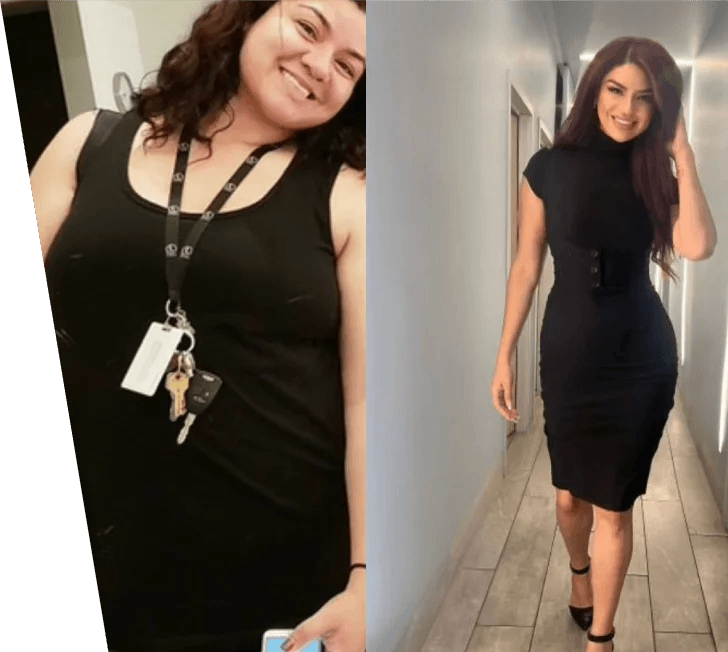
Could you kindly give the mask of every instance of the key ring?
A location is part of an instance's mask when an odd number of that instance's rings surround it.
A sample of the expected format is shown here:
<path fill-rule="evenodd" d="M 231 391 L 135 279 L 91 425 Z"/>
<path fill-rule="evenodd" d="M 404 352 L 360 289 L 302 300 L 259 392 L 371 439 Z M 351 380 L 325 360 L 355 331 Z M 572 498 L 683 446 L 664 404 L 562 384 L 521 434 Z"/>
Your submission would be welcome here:
<path fill-rule="evenodd" d="M 186 313 L 179 305 L 173 313 L 170 308 L 171 304 L 171 299 L 168 299 L 165 305 L 165 310 L 168 318 L 165 320 L 165 324 L 169 325 L 170 320 L 174 319 L 177 327 L 185 331 L 192 337 L 195 331 L 191 324 L 187 318 Z"/>
<path fill-rule="evenodd" d="M 178 304 L 176 310 L 173 312 L 171 309 L 171 299 L 168 299 L 165 305 L 165 311 L 167 315 L 167 321 L 174 319 L 189 324 L 187 320 L 185 311 L 181 309 L 180 304 Z"/>
<path fill-rule="evenodd" d="M 177 352 L 184 354 L 188 353 L 191 354 L 191 351 L 194 349 L 196 341 L 193 331 L 187 329 L 183 329 L 185 333 L 191 340 L 189 347 L 186 349 L 182 349 Z"/>
<path fill-rule="evenodd" d="M 165 321 L 165 325 L 170 325 L 170 320 L 175 320 L 177 328 L 181 329 L 190 339 L 190 346 L 186 349 L 181 349 L 176 353 L 183 354 L 191 354 L 191 351 L 194 349 L 196 342 L 194 334 L 195 332 L 186 316 L 186 312 L 178 306 L 176 311 L 172 312 L 171 307 L 171 301 L 169 298 L 165 305 L 165 311 L 167 315 L 167 319 Z"/>

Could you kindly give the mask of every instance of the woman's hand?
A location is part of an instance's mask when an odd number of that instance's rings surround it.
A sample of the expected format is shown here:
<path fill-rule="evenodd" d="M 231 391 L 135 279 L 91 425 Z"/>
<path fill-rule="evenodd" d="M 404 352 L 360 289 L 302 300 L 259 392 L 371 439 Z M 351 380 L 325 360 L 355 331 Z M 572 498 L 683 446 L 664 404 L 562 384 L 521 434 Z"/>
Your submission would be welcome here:
<path fill-rule="evenodd" d="M 365 652 L 366 646 L 366 592 L 365 571 L 354 568 L 348 585 L 345 590 L 332 598 L 317 612 L 298 626 L 288 639 L 289 645 L 284 644 L 282 648 L 285 652 L 298 652 L 305 648 L 307 644 L 316 639 L 323 639 L 327 652 Z"/>
<path fill-rule="evenodd" d="M 493 403 L 497 411 L 505 418 L 510 421 L 515 423 L 518 419 L 518 413 L 513 407 L 514 373 L 511 361 L 500 360 L 497 362 L 491 390 Z"/>
<path fill-rule="evenodd" d="M 681 112 L 678 119 L 675 136 L 673 140 L 668 145 L 668 152 L 673 159 L 678 160 L 681 156 L 690 151 L 690 146 L 688 139 L 687 131 L 683 114 Z"/>

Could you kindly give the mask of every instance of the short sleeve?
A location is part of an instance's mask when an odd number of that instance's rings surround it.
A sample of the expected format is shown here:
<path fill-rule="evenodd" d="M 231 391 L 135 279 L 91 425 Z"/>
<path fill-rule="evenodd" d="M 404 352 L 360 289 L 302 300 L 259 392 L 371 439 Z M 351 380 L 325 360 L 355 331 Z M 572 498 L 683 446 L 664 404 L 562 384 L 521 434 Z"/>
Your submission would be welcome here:
<path fill-rule="evenodd" d="M 543 199 L 545 191 L 547 163 L 549 152 L 549 148 L 543 148 L 532 155 L 523 173 L 527 180 L 531 188 L 536 196 Z"/>

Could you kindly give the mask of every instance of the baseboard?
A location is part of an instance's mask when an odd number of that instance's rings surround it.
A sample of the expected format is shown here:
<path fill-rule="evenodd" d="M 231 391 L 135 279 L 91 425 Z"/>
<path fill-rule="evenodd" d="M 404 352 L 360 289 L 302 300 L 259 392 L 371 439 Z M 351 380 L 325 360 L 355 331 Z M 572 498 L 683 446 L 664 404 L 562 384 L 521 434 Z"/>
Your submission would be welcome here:
<path fill-rule="evenodd" d="M 676 389 L 675 406 L 681 409 L 687 425 L 689 434 L 694 446 L 699 460 L 706 477 L 708 487 L 721 515 L 721 519 L 724 526 L 728 529 L 728 469 L 726 473 L 726 485 L 724 488 L 724 496 L 721 501 L 720 493 L 707 470 L 709 467 L 704 453 L 699 441 L 693 436 L 688 409 L 683 397 L 682 383 L 679 375 Z"/>
<path fill-rule="evenodd" d="M 480 493 L 453 542 L 447 558 L 438 566 L 428 586 L 415 604 L 410 621 L 395 647 L 395 652 L 421 652 L 427 638 L 467 551 L 469 542 L 474 538 L 484 523 L 488 505 L 493 504 L 502 486 L 504 477 L 503 470 L 503 462 L 502 457 L 494 467 Z"/>

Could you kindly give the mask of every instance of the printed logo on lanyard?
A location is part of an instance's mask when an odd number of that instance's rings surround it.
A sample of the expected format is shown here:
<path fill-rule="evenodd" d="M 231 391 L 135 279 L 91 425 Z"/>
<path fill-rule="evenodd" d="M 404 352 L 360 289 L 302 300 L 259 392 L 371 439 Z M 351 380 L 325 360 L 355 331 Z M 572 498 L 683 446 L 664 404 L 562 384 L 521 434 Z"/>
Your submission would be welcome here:
<path fill-rule="evenodd" d="M 181 290 L 187 268 L 202 234 L 246 176 L 265 154 L 280 147 L 283 143 L 261 146 L 249 155 L 227 182 L 193 226 L 183 246 L 179 241 L 179 230 L 182 195 L 191 143 L 190 129 L 184 128 L 181 133 L 170 190 L 165 231 L 165 267 L 168 289 L 168 298 L 165 308 L 167 319 L 164 323 L 152 323 L 122 382 L 122 388 L 148 396 L 153 396 L 166 372 L 165 387 L 171 398 L 170 421 L 186 416 L 183 427 L 177 439 L 178 444 L 184 443 L 194 419 L 210 404 L 222 385 L 221 379 L 213 374 L 197 369 L 192 353 L 195 343 L 195 332 L 181 306 Z M 186 349 L 177 350 L 185 335 L 190 342 Z"/>

